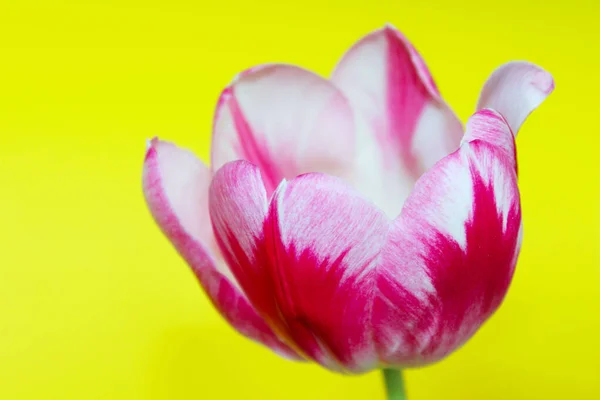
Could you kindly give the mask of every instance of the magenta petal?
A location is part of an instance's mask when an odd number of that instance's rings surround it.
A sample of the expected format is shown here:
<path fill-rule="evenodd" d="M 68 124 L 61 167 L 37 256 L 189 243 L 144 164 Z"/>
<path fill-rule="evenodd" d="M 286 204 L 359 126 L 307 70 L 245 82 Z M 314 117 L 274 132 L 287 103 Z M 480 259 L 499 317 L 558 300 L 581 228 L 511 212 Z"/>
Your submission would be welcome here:
<path fill-rule="evenodd" d="M 269 347 L 277 353 L 289 358 L 298 358 L 297 354 L 278 339 L 264 321 L 251 306 L 223 261 L 217 248 L 213 234 L 208 211 L 208 189 L 211 179 L 211 174 L 207 167 L 190 152 L 179 148 L 170 143 L 155 139 L 150 142 L 144 163 L 143 186 L 146 202 L 155 220 L 163 232 L 190 266 L 213 304 L 233 327 L 244 335 Z"/>
<path fill-rule="evenodd" d="M 507 290 L 512 277 L 520 245 L 521 214 L 515 167 L 502 146 L 495 145 L 494 141 L 474 140 L 465 142 L 458 151 L 443 159 L 420 179 L 391 230 L 387 244 L 383 250 L 377 285 L 377 295 L 373 309 L 373 321 L 378 349 L 382 362 L 398 366 L 421 365 L 441 359 L 468 340 L 499 306 Z M 477 130 L 486 124 L 473 123 L 473 119 L 489 118 L 492 125 L 497 124 L 496 115 L 481 111 L 472 118 L 470 127 Z M 513 139 L 507 125 L 499 134 L 506 135 L 506 141 Z M 470 132 L 475 137 L 485 137 L 488 132 Z"/>
<path fill-rule="evenodd" d="M 382 212 L 339 179 L 321 174 L 306 174 L 280 186 L 272 200 L 267 223 L 267 245 L 272 256 L 269 265 L 275 284 L 275 292 L 282 328 L 287 327 L 290 336 L 302 348 L 310 351 L 316 343 L 344 369 L 356 372 L 368 370 L 375 367 L 378 361 L 373 342 L 370 324 L 370 313 L 372 294 L 372 279 L 379 254 L 389 227 L 389 221 Z M 317 355 L 316 360 L 323 363 Z"/>
<path fill-rule="evenodd" d="M 280 336 L 284 337 L 304 354 L 326 367 L 335 370 L 363 371 L 375 367 L 377 360 L 370 325 L 370 302 L 372 298 L 372 276 L 379 252 L 389 227 L 389 222 L 384 214 L 339 179 L 321 174 L 306 174 L 281 184 L 275 192 L 267 212 L 264 186 L 257 166 L 241 161 L 228 163 L 216 173 L 211 190 L 211 214 L 219 243 L 235 275 L 251 302 Z"/>
<path fill-rule="evenodd" d="M 224 257 L 237 281 L 252 304 L 271 327 L 278 327 L 272 322 L 277 316 L 277 310 L 274 302 L 273 285 L 265 260 L 267 255 L 264 243 L 264 228 L 268 207 L 266 192 L 259 167 L 246 161 L 239 160 L 226 164 L 215 173 L 209 192 L 209 209 L 216 239 Z M 276 331 L 279 336 L 285 336 L 282 332 Z"/>

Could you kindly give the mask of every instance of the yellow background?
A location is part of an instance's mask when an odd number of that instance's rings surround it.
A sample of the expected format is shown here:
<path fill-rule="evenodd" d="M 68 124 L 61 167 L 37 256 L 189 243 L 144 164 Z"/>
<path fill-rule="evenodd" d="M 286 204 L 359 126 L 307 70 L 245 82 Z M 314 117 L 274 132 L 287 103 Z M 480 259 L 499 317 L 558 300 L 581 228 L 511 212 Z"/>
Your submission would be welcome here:
<path fill-rule="evenodd" d="M 525 232 L 524 247 L 512 288 L 502 308 L 465 347 L 438 365 L 407 372 L 409 399 L 600 399 L 600 268 L 598 264 L 599 109 L 600 67 L 598 55 L 600 2 L 572 0 L 567 2 L 513 0 L 500 2 L 378 1 L 328 3 L 322 0 L 285 1 L 69 0 L 47 2 L 0 0 L 0 399 L 384 399 L 379 373 L 343 378 L 312 365 L 289 363 L 234 333 L 211 307 L 191 274 L 155 226 L 143 202 L 139 181 L 146 139 L 156 134 L 191 148 L 207 161 L 213 107 L 220 91 L 238 71 L 255 64 L 274 61 L 295 63 L 327 75 L 345 49 L 361 36 L 389 21 L 401 29 L 424 55 L 441 90 L 463 120 L 470 115 L 485 77 L 498 65 L 511 59 L 526 59 L 542 65 L 554 75 L 558 89 L 526 123 L 518 139 Z"/>

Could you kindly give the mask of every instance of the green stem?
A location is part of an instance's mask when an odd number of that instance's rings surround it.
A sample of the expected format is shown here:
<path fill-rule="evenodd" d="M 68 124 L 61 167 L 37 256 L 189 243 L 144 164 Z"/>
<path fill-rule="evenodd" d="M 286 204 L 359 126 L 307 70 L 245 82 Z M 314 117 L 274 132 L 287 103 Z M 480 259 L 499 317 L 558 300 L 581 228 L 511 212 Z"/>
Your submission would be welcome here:
<path fill-rule="evenodd" d="M 406 396 L 404 382 L 401 370 L 391 369 L 382 369 L 388 400 L 405 400 L 408 398 Z"/>

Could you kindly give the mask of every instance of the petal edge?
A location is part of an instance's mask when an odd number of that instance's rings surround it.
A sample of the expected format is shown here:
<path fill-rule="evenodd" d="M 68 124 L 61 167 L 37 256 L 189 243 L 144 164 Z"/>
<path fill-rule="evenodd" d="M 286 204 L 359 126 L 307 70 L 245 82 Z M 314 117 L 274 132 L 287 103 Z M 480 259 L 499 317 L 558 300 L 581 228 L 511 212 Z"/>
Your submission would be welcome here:
<path fill-rule="evenodd" d="M 268 347 L 281 356 L 292 359 L 298 359 L 297 354 L 278 339 L 259 316 L 240 290 L 221 257 L 215 243 L 208 213 L 208 188 L 211 178 L 210 170 L 189 151 L 181 149 L 174 145 L 156 138 L 149 141 L 144 163 L 142 182 L 146 202 L 154 220 L 195 274 L 201 286 L 214 306 L 233 327 L 243 335 Z"/>

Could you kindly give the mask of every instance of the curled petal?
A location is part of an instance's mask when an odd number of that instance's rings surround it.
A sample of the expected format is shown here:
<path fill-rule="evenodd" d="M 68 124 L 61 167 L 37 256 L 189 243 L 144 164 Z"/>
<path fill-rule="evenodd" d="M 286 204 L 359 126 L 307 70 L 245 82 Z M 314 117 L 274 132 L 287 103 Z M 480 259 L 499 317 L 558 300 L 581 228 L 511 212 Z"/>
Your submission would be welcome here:
<path fill-rule="evenodd" d="M 150 142 L 145 158 L 143 174 L 143 186 L 145 199 L 155 221 L 180 254 L 190 266 L 213 304 L 231 325 L 242 334 L 267 346 L 281 355 L 290 358 L 298 358 L 297 354 L 278 339 L 264 321 L 256 312 L 238 286 L 227 266 L 222 260 L 213 235 L 208 210 L 208 192 L 211 176 L 209 169 L 189 151 L 181 149 L 170 143 L 154 139 Z"/>
<path fill-rule="evenodd" d="M 521 214 L 516 172 L 503 146 L 497 144 L 513 139 L 507 127 L 496 132 L 507 136 L 505 140 L 480 140 L 466 141 L 459 150 L 445 158 L 419 180 L 399 216 L 394 222 L 382 254 L 377 281 L 377 294 L 373 308 L 373 322 L 378 350 L 383 363 L 395 365 L 421 365 L 439 360 L 464 343 L 499 306 L 507 290 L 513 274 L 520 245 Z M 477 119 L 490 119 L 489 125 L 497 125 L 496 115 L 481 111 L 476 114 L 469 123 L 472 137 L 485 138 L 490 132 L 479 132 L 480 128 L 488 125 Z"/>
<path fill-rule="evenodd" d="M 260 168 L 268 194 L 272 192 L 283 178 L 292 178 L 301 173 L 319 171 L 351 179 L 355 154 L 355 135 L 354 118 L 347 100 L 332 83 L 310 72 L 294 66 L 273 64 L 254 68 L 241 74 L 222 94 L 218 103 L 213 126 L 212 167 L 214 172 L 228 162 L 241 159 L 250 161 Z"/>
<path fill-rule="evenodd" d="M 496 110 L 507 120 L 511 130 L 516 135 L 529 114 L 539 106 L 554 89 L 554 81 L 551 74 L 534 64 L 527 62 L 511 62 L 501 66 L 492 73 L 483 87 L 477 106 L 478 110 L 489 108 Z"/>
<path fill-rule="evenodd" d="M 332 80 L 348 98 L 360 118 L 359 140 L 363 143 L 359 157 L 360 169 L 365 174 L 360 181 L 360 190 L 368 195 L 390 215 L 396 216 L 418 177 L 442 158 L 458 148 L 463 131 L 461 123 L 442 98 L 422 58 L 406 38 L 390 25 L 368 35 L 356 43 L 342 58 L 332 76 Z"/>

